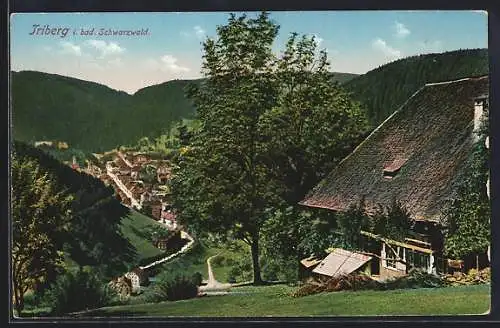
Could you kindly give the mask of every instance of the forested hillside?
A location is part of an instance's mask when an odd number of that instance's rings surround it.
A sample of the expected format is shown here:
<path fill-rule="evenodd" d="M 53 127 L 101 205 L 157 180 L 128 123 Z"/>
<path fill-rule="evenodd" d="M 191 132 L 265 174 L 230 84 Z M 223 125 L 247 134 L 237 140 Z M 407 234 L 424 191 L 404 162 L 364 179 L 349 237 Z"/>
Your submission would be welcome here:
<path fill-rule="evenodd" d="M 35 141 L 56 139 L 68 142 L 71 148 L 89 152 L 99 152 L 111 149 L 121 145 L 134 145 L 143 137 L 154 138 L 169 132 L 174 123 L 184 118 L 191 119 L 195 109 L 185 95 L 185 88 L 190 82 L 198 83 L 202 80 L 174 80 L 140 89 L 133 95 L 114 90 L 106 86 L 91 82 L 63 76 L 32 71 L 12 72 L 13 132 L 15 139 L 31 143 Z M 348 73 L 334 73 L 333 78 L 341 84 L 357 75 Z"/>
<path fill-rule="evenodd" d="M 12 101 L 13 133 L 15 139 L 30 142 L 56 139 L 68 142 L 71 148 L 95 152 L 111 149 L 119 145 L 134 144 L 143 136 L 155 137 L 169 130 L 172 122 L 192 116 L 194 110 L 184 95 L 184 88 L 188 81 L 176 80 L 143 89 L 133 95 L 111 89 L 100 84 L 52 74 L 30 71 L 12 72 Z"/>
<path fill-rule="evenodd" d="M 194 108 L 191 103 L 185 96 L 185 87 L 191 82 L 198 83 L 202 80 L 175 80 L 144 88 L 132 95 L 95 83 L 57 75 L 31 71 L 12 72 L 13 134 L 15 139 L 29 142 L 56 139 L 68 142 L 71 148 L 94 152 L 105 151 L 121 145 L 134 145 L 143 137 L 155 138 L 170 131 L 172 124 L 184 118 L 193 118 Z M 333 80 L 338 81 L 358 100 L 363 104 L 373 127 L 377 126 L 424 84 L 486 74 L 488 73 L 488 49 L 472 49 L 416 56 L 398 60 L 358 76 L 347 73 L 333 73 Z"/>
<path fill-rule="evenodd" d="M 353 79 L 343 85 L 352 92 L 354 97 L 363 103 L 368 112 L 368 116 L 372 125 L 375 127 L 396 110 L 415 92 L 426 83 L 446 81 L 472 76 L 488 74 L 488 49 L 471 49 L 467 50 L 460 50 L 442 53 L 422 55 L 401 59 L 377 68 Z"/>

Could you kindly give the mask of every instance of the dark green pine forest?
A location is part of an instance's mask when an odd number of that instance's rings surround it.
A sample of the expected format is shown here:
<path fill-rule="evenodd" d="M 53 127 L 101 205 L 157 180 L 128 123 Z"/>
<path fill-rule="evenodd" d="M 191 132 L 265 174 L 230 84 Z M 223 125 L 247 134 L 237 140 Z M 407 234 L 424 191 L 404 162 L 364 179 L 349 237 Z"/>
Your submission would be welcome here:
<path fill-rule="evenodd" d="M 68 77 L 32 71 L 12 72 L 12 115 L 13 135 L 15 139 L 31 143 L 42 140 L 62 140 L 68 142 L 70 147 L 84 151 L 100 152 L 124 145 L 135 144 L 142 137 L 155 137 L 168 131 L 172 122 L 193 116 L 194 109 L 184 95 L 184 87 L 191 81 L 173 80 L 156 86 L 144 88 L 132 95 L 95 83 Z"/>
<path fill-rule="evenodd" d="M 440 82 L 474 76 L 486 75 L 489 71 L 488 49 L 468 49 L 442 53 L 421 55 L 401 59 L 379 67 L 365 74 L 346 82 L 343 86 L 353 94 L 354 98 L 363 103 L 368 115 L 369 120 L 373 127 L 377 126 L 396 110 L 417 90 L 427 83 Z"/>
<path fill-rule="evenodd" d="M 174 80 L 141 89 L 132 95 L 95 83 L 68 77 L 32 71 L 12 72 L 12 114 L 14 139 L 30 143 L 41 140 L 62 140 L 68 142 L 71 148 L 79 149 L 85 152 L 101 152 L 123 145 L 134 145 L 143 137 L 154 138 L 169 132 L 174 123 L 184 118 L 192 118 L 195 110 L 185 95 L 186 86 L 192 82 L 198 83 L 202 80 Z M 421 55 L 398 60 L 358 76 L 346 73 L 333 73 L 333 80 L 339 82 L 352 94 L 353 98 L 361 102 L 373 129 L 401 105 L 416 91 L 426 83 L 437 82 L 487 74 L 488 70 L 488 49 L 469 49 L 436 54 Z"/>

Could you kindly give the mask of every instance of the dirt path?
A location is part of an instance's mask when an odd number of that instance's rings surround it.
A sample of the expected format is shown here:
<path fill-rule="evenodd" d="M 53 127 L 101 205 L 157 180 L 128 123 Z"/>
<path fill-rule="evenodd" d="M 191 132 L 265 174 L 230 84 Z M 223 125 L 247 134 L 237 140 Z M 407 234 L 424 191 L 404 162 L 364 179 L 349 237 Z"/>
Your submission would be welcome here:
<path fill-rule="evenodd" d="M 179 251 L 164 258 L 156 261 L 145 266 L 141 266 L 140 269 L 147 269 L 149 268 L 165 262 L 173 258 L 177 257 L 186 252 L 191 248 L 194 242 L 194 239 L 188 234 L 184 231 L 181 231 L 181 238 L 183 239 L 187 239 L 188 243 L 183 246 Z"/>
<path fill-rule="evenodd" d="M 207 259 L 208 275 L 208 280 L 207 285 L 203 286 L 200 286 L 199 290 L 201 293 L 210 294 L 223 294 L 227 292 L 228 292 L 231 287 L 231 284 L 218 282 L 215 278 L 211 265 L 211 259 L 215 258 L 215 257 L 220 255 L 220 253 L 210 257 Z"/>

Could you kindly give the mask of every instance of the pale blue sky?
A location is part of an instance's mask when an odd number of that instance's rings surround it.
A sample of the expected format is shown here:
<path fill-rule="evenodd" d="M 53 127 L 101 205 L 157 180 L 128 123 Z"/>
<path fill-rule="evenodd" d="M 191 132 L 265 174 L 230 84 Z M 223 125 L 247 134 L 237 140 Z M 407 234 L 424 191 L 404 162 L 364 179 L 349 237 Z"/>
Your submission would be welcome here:
<path fill-rule="evenodd" d="M 65 75 L 93 81 L 132 93 L 143 87 L 178 78 L 200 78 L 201 54 L 201 41 L 207 37 L 215 37 L 215 26 L 227 23 L 228 13 L 209 13 L 83 13 L 17 14 L 11 16 L 11 66 L 13 70 L 34 70 Z M 475 11 L 331 11 L 311 12 L 272 12 L 270 17 L 282 26 L 274 50 L 282 49 L 288 35 L 294 31 L 300 34 L 314 34 L 320 39 L 320 47 L 328 51 L 333 71 L 363 73 L 393 60 L 417 54 L 469 48 L 486 48 L 488 40 L 487 13 Z M 100 28 L 124 30 L 148 29 L 148 36 L 82 36 L 77 33 L 81 29 L 95 28 L 96 33 Z M 64 38 L 59 35 L 30 35 L 35 24 L 52 28 L 69 27 L 69 32 Z"/>

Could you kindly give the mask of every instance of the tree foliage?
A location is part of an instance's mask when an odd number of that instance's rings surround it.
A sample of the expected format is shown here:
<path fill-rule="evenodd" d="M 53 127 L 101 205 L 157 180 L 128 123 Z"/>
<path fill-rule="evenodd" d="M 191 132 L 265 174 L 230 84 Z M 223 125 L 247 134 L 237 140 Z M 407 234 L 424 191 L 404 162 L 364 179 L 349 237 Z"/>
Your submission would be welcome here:
<path fill-rule="evenodd" d="M 136 251 L 127 239 L 120 232 L 120 220 L 129 214 L 129 210 L 121 204 L 114 194 L 114 190 L 98 179 L 84 173 L 75 171 L 39 149 L 34 148 L 22 142 L 14 142 L 14 148 L 17 154 L 35 162 L 46 172 L 50 172 L 53 180 L 70 195 L 73 199 L 70 205 L 71 215 L 65 233 L 59 238 L 65 245 L 64 251 L 80 266 L 99 266 L 108 277 L 124 271 L 129 263 L 134 262 Z"/>
<path fill-rule="evenodd" d="M 409 236 L 409 232 L 413 227 L 415 222 L 410 216 L 409 212 L 404 207 L 401 203 L 396 200 L 393 200 L 392 204 L 386 208 L 379 208 L 378 212 L 373 217 L 372 229 L 375 234 L 397 241 L 404 241 Z"/>
<path fill-rule="evenodd" d="M 445 235 L 444 248 L 445 254 L 450 257 L 460 259 L 472 254 L 484 253 L 490 244 L 491 232 L 490 217 L 491 219 L 491 210 L 490 201 L 486 191 L 486 185 L 488 180 L 489 168 L 489 152 L 485 144 L 485 140 L 488 134 L 488 121 L 483 119 L 480 130 L 475 132 L 480 136 L 469 159 L 467 165 L 466 175 L 462 180 L 455 197 L 451 200 L 449 208 L 444 211 L 447 218 L 447 230 Z"/>
<path fill-rule="evenodd" d="M 30 289 L 34 289 L 36 283 L 43 282 L 60 267 L 63 259 L 61 236 L 69 229 L 70 207 L 73 198 L 61 189 L 55 182 L 52 176 L 42 170 L 38 164 L 33 160 L 14 153 L 12 157 L 12 247 L 12 283 L 16 310 L 19 316 L 24 307 L 24 294 Z"/>
<path fill-rule="evenodd" d="M 98 272 L 87 268 L 73 272 L 70 271 L 58 277 L 56 281 L 45 295 L 45 302 L 51 309 L 51 314 L 59 316 L 73 312 L 101 307 L 107 305 L 112 299 L 115 296 L 111 288 L 106 285 Z"/>
<path fill-rule="evenodd" d="M 203 69 L 206 79 L 189 93 L 195 104 L 200 127 L 193 135 L 187 151 L 179 157 L 173 180 L 174 205 L 180 212 L 179 219 L 195 230 L 219 233 L 246 241 L 251 247 L 255 282 L 260 283 L 259 246 L 263 224 L 273 217 L 275 210 L 296 205 L 314 185 L 360 141 L 366 129 L 366 123 L 358 104 L 350 100 L 347 94 L 333 81 L 325 51 L 318 52 L 316 43 L 313 38 L 292 34 L 281 57 L 276 57 L 271 50 L 279 28 L 264 12 L 255 18 L 230 16 L 227 25 L 217 27 L 218 39 L 207 39 L 204 43 Z M 275 219 L 276 228 L 292 229 L 295 237 L 298 231 L 294 221 L 289 227 Z"/>

